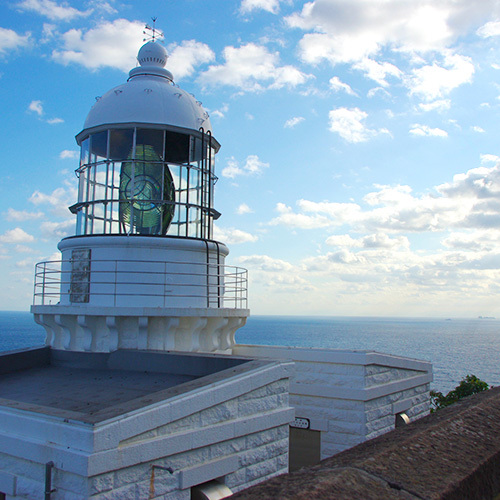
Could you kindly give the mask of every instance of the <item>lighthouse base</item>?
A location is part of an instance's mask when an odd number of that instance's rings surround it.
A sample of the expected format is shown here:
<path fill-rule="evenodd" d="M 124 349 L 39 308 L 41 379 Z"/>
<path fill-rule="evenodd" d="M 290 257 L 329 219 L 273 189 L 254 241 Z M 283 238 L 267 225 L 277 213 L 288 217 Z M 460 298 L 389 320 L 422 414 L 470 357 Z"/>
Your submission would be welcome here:
<path fill-rule="evenodd" d="M 249 314 L 249 309 L 175 308 L 131 308 L 47 305 L 34 305 L 31 309 L 36 322 L 45 328 L 47 334 L 46 344 L 58 350 L 89 352 L 111 352 L 121 349 L 137 349 L 144 350 L 223 353 L 229 354 L 235 343 L 234 337 L 236 330 L 244 325 Z"/>

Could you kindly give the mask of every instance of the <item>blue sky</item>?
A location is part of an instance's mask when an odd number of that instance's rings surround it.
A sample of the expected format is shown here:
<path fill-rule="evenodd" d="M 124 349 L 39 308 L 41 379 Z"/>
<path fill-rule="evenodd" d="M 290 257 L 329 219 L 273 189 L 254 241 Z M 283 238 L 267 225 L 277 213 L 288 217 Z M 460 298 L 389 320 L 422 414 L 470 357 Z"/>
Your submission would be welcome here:
<path fill-rule="evenodd" d="M 215 136 L 222 145 L 217 160 L 216 208 L 224 214 L 217 222 L 217 238 L 230 247 L 229 263 L 248 268 L 250 276 L 250 306 L 253 314 L 353 315 L 467 317 L 500 315 L 500 144 L 498 139 L 500 102 L 500 2 L 496 0 L 317 0 L 310 2 L 287 0 L 245 0 L 107 1 L 4 0 L 0 5 L 0 87 L 2 107 L 0 138 L 0 280 L 0 309 L 27 310 L 31 302 L 34 263 L 57 257 L 57 241 L 75 231 L 75 222 L 67 207 L 76 201 L 76 139 L 95 97 L 124 82 L 142 43 L 143 26 L 156 16 L 170 56 L 167 66 L 180 86 L 195 95 L 209 112 Z"/>

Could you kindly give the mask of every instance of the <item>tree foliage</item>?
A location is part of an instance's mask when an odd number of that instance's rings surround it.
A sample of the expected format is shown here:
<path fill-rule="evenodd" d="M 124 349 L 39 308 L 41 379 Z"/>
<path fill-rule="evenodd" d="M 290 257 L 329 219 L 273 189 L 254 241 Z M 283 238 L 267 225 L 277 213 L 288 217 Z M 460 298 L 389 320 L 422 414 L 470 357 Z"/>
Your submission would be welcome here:
<path fill-rule="evenodd" d="M 454 390 L 445 395 L 438 391 L 430 391 L 432 409 L 430 411 L 435 411 L 450 405 L 463 398 L 489 389 L 489 385 L 485 382 L 481 380 L 474 375 L 470 374 L 465 377 Z"/>

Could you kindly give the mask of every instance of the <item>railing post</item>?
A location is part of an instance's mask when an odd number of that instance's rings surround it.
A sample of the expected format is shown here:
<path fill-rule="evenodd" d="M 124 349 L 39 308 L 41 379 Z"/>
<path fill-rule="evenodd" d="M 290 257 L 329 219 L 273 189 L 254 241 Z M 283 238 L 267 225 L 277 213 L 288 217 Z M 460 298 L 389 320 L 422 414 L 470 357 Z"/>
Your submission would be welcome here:
<path fill-rule="evenodd" d="M 42 287 L 42 305 L 45 305 L 45 295 L 46 277 L 46 268 L 47 264 L 48 263 L 44 262 L 43 272 Z"/>

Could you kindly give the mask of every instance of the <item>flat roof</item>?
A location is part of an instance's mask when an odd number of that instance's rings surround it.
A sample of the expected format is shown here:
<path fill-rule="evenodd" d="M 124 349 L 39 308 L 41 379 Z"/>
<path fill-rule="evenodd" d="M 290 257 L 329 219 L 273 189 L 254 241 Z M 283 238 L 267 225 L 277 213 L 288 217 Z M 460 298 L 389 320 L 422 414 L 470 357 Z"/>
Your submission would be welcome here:
<path fill-rule="evenodd" d="M 243 358 L 198 353 L 194 354 L 184 353 L 133 351 L 116 351 L 112 353 L 89 353 L 58 351 L 46 347 L 0 354 L 0 405 L 88 423 L 97 423 L 219 381 L 269 362 L 253 361 Z"/>

